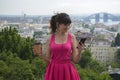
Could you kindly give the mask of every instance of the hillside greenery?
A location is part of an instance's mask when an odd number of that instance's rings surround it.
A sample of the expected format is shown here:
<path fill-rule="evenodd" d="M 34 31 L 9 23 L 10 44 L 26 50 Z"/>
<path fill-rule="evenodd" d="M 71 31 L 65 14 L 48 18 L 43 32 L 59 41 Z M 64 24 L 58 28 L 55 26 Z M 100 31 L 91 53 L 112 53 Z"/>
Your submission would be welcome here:
<path fill-rule="evenodd" d="M 34 56 L 33 51 L 32 51 L 34 39 L 30 38 L 31 37 L 26 38 L 20 37 L 17 30 L 15 28 L 9 27 L 11 28 L 6 28 L 1 31 L 0 34 L 0 80 L 43 80 L 46 68 L 46 63 L 41 59 L 37 56 Z M 75 66 L 81 78 L 81 80 L 112 80 L 108 73 L 101 73 L 104 72 L 106 70 L 104 66 L 100 63 L 92 59 L 91 52 L 87 49 L 80 55 L 82 56 L 80 61 L 77 65 L 76 63 Z"/>

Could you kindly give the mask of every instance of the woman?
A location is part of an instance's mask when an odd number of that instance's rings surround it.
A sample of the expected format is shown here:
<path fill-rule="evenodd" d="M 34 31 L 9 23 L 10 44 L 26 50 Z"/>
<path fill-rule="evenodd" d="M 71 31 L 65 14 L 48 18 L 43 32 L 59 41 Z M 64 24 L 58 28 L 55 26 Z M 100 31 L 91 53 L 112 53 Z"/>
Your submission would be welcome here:
<path fill-rule="evenodd" d="M 72 34 L 68 32 L 69 28 L 70 28 L 71 20 L 68 14 L 64 13 L 60 13 L 58 14 L 57 14 L 53 16 L 52 17 L 50 21 L 51 34 L 52 34 L 49 39 L 48 38 L 46 45 L 47 43 L 46 50 L 47 48 L 46 53 L 45 57 L 43 54 L 39 54 L 48 64 L 47 66 L 44 80 L 80 80 L 79 74 L 77 72 L 72 62 L 71 61 L 75 62 L 75 63 L 79 62 L 80 58 L 80 54 L 82 49 L 82 45 L 84 44 L 80 45 L 78 44 L 76 39 L 75 35 Z"/>

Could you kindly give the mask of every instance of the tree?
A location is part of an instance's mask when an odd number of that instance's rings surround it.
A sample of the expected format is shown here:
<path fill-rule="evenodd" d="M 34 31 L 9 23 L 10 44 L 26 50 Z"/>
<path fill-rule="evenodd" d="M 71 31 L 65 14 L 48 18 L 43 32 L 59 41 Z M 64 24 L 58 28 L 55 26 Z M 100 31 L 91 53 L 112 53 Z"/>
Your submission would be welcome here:
<path fill-rule="evenodd" d="M 0 76 L 2 76 L 3 80 L 34 80 L 34 76 L 32 70 L 31 63 L 30 65 L 29 60 L 22 60 L 18 57 L 14 55 L 11 51 L 5 51 L 1 53 L 0 56 Z"/>
<path fill-rule="evenodd" d="M 10 71 L 10 70 L 6 63 L 2 60 L 0 60 L 0 76 L 4 76 L 8 74 Z"/>
<path fill-rule="evenodd" d="M 8 51 L 10 51 L 14 53 L 15 55 L 16 53 L 19 58 L 20 56 L 20 58 L 25 60 L 33 58 L 33 50 L 32 52 L 33 39 L 32 39 L 28 37 L 29 38 L 23 38 L 19 36 L 21 35 L 19 35 L 17 30 L 14 28 L 10 28 L 12 27 L 3 29 L 1 33 L 0 34 L 0 52 L 4 51 L 6 49 Z"/>
<path fill-rule="evenodd" d="M 91 56 L 92 53 L 88 50 L 90 49 L 87 49 L 82 53 L 81 57 L 82 55 L 80 62 L 79 60 L 79 65 L 83 68 L 87 67 L 88 63 L 91 62 L 92 59 Z"/>
<path fill-rule="evenodd" d="M 112 78 L 108 75 L 110 74 L 104 73 L 96 72 L 90 68 L 82 68 L 78 65 L 77 64 L 75 65 L 80 76 L 81 80 L 112 80 Z"/>
<path fill-rule="evenodd" d="M 89 24 L 85 24 L 84 28 L 89 28 Z"/>
<path fill-rule="evenodd" d="M 92 54 L 89 49 L 87 49 L 82 53 L 81 57 L 82 56 L 80 61 L 79 64 L 82 68 L 89 68 L 93 70 L 95 72 L 101 73 L 101 72 L 105 71 L 105 66 L 101 63 L 100 63 L 97 61 L 93 59 L 92 58 Z"/>
<path fill-rule="evenodd" d="M 32 68 L 33 74 L 34 74 L 36 79 L 38 80 L 38 79 L 43 77 L 45 73 L 46 64 L 43 60 L 38 57 L 35 57 L 32 61 L 31 66 L 32 64 Z"/>
<path fill-rule="evenodd" d="M 20 37 L 20 36 L 17 31 L 16 29 L 12 28 L 6 28 L 1 31 L 3 32 L 0 32 L 0 80 L 32 80 L 36 79 L 39 80 L 43 79 L 43 74 L 45 73 L 45 69 L 46 65 L 42 60 L 37 57 L 35 57 L 32 50 L 34 39 L 29 38 L 31 37 L 26 38 Z"/>
<path fill-rule="evenodd" d="M 88 68 L 89 68 L 96 72 L 100 73 L 104 71 L 105 71 L 105 66 L 102 65 L 104 64 L 97 62 L 99 61 L 97 61 L 93 59 L 92 58 L 91 62 L 88 63 Z"/>
<path fill-rule="evenodd" d="M 120 46 L 120 34 L 119 32 L 115 38 L 115 40 L 116 41 L 112 42 L 112 46 Z"/>
<path fill-rule="evenodd" d="M 116 52 L 115 61 L 116 59 L 116 61 L 119 65 L 120 67 L 120 50 L 119 48 Z"/>
<path fill-rule="evenodd" d="M 22 44 L 23 48 L 21 47 L 20 53 L 19 56 L 20 58 L 25 60 L 28 59 L 32 59 L 33 57 L 33 50 L 32 52 L 33 48 L 32 50 L 33 42 L 33 40 L 32 39 L 28 37 L 28 38 L 25 39 L 24 44 Z"/>

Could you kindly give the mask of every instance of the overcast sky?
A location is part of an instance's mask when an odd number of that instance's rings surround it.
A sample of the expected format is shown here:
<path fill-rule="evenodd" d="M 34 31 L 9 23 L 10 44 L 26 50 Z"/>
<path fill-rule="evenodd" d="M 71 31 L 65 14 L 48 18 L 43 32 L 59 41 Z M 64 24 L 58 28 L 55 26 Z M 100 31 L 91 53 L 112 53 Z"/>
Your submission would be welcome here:
<path fill-rule="evenodd" d="M 20 15 L 24 13 L 28 14 L 29 15 L 47 15 L 52 14 L 58 12 L 65 12 L 69 14 L 89 14 L 101 12 L 106 12 L 116 14 L 120 14 L 120 0 L 0 0 L 0 14 L 18 15 Z"/>

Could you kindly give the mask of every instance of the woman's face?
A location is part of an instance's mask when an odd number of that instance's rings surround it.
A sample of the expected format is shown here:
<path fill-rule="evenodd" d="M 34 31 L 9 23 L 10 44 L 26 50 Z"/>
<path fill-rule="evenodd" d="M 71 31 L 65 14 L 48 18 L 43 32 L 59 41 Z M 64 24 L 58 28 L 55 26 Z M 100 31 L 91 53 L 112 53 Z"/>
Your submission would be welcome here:
<path fill-rule="evenodd" d="M 70 24 L 65 24 L 67 25 L 63 24 L 59 24 L 58 29 L 59 27 L 59 31 L 63 32 L 67 32 L 69 30 L 70 26 Z"/>

